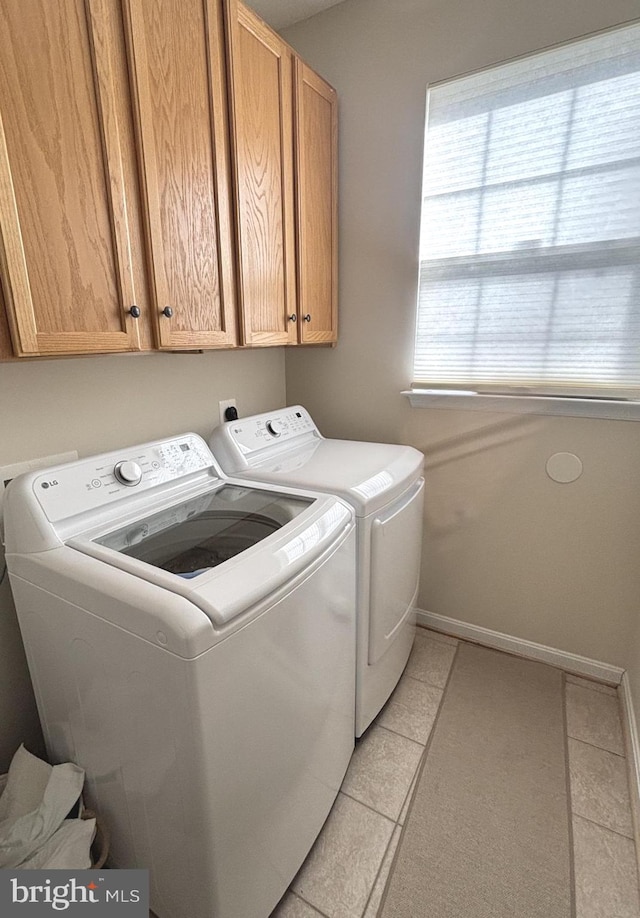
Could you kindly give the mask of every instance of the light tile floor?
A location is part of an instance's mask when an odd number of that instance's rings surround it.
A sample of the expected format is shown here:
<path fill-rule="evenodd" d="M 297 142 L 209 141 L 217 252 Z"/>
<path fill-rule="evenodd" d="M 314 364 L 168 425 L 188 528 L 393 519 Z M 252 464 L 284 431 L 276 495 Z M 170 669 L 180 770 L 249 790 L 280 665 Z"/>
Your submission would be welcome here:
<path fill-rule="evenodd" d="M 358 742 L 336 803 L 310 854 L 271 918 L 372 918 L 376 916 L 415 785 L 417 774 L 443 695 L 459 641 L 419 627 L 411 657 L 398 686 L 372 726 Z M 619 702 L 615 688 L 568 675 L 565 688 L 575 872 L 576 918 L 640 918 L 640 901 Z"/>

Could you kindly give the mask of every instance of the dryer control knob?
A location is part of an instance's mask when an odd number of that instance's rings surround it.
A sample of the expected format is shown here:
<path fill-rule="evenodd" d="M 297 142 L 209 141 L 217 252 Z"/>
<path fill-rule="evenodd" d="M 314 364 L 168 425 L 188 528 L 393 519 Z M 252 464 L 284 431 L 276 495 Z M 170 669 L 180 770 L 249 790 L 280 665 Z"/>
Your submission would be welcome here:
<path fill-rule="evenodd" d="M 142 479 L 142 469 L 136 462 L 130 461 L 122 461 L 117 463 L 114 469 L 114 475 L 117 481 L 127 486 L 134 486 L 139 484 Z"/>
<path fill-rule="evenodd" d="M 267 422 L 266 427 L 270 434 L 276 437 L 281 435 L 285 428 L 282 422 L 276 419 Z"/>

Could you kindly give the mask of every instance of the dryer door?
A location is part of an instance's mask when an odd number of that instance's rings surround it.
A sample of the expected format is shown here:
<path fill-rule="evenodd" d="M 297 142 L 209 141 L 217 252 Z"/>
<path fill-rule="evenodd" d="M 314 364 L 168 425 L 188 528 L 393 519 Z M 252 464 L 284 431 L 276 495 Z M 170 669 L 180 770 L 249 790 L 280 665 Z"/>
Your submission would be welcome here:
<path fill-rule="evenodd" d="M 368 662 L 372 666 L 383 656 L 394 640 L 411 609 L 416 599 L 420 569 L 423 519 L 424 479 L 420 479 L 399 500 L 376 515 L 371 526 L 369 648 Z"/>

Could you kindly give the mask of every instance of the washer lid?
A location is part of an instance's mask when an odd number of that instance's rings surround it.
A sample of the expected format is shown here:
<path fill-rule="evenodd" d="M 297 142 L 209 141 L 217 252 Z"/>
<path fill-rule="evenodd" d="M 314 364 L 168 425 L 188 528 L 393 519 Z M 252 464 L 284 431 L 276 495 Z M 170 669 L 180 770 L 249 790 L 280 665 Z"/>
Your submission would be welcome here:
<path fill-rule="evenodd" d="M 287 586 L 300 574 L 308 570 L 353 527 L 353 510 L 333 496 L 276 494 L 263 485 L 247 488 L 229 481 L 209 493 L 154 514 L 134 520 L 114 530 L 89 532 L 68 540 L 67 546 L 190 600 L 207 614 L 216 628 L 222 627 Z"/>
<path fill-rule="evenodd" d="M 295 448 L 270 454 L 268 450 L 247 469 L 241 471 L 242 477 L 251 478 L 276 485 L 323 491 L 335 494 L 350 502 L 358 516 L 366 516 L 400 495 L 421 473 L 424 463 L 424 454 L 410 446 L 332 439 L 313 439 Z"/>
<path fill-rule="evenodd" d="M 313 503 L 313 499 L 275 493 L 269 490 L 226 484 L 203 495 L 136 519 L 95 539 L 98 544 L 185 579 L 198 577 L 264 540 L 301 514 Z"/>

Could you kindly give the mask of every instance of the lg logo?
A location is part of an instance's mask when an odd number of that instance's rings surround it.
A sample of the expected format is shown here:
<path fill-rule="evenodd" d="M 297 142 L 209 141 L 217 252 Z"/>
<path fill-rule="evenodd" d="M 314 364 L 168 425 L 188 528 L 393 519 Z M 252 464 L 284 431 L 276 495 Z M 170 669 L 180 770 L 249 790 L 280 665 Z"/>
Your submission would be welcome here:
<path fill-rule="evenodd" d="M 50 480 L 52 481 L 48 481 L 42 482 L 41 487 L 45 489 L 59 485 L 57 480 Z"/>

